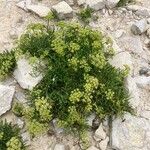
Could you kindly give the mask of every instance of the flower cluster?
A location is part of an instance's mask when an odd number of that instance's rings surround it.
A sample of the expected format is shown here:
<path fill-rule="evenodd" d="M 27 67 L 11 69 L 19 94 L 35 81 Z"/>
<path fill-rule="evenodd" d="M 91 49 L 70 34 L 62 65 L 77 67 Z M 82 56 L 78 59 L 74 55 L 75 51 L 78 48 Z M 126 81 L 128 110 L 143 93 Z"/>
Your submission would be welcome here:
<path fill-rule="evenodd" d="M 36 100 L 35 101 L 35 105 L 36 111 L 38 111 L 41 121 L 50 121 L 52 117 L 51 111 L 52 107 L 48 102 L 47 99 L 46 100 L 43 96 L 42 98 L 40 98 Z"/>
<path fill-rule="evenodd" d="M 17 137 L 13 137 L 6 143 L 7 147 L 7 150 L 22 150 L 22 144 L 18 138 Z"/>
<path fill-rule="evenodd" d="M 16 60 L 15 59 L 14 52 L 12 51 L 10 52 L 5 52 L 1 54 L 0 55 L 0 79 L 3 79 L 4 78 L 11 73 L 12 73 L 16 65 Z"/>

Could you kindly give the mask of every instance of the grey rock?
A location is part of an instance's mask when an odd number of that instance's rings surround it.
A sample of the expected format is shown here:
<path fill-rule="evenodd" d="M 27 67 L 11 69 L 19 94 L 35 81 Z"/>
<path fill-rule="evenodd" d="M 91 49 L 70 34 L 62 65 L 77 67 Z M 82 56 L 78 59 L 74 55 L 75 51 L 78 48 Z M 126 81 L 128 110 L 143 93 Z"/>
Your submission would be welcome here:
<path fill-rule="evenodd" d="M 31 4 L 33 5 L 28 5 L 26 6 L 28 10 L 36 14 L 40 17 L 46 17 L 47 16 L 49 12 L 51 12 L 50 8 L 47 7 L 42 5 L 35 5 Z"/>
<path fill-rule="evenodd" d="M 116 119 L 113 121 L 112 130 L 112 144 L 113 148 L 121 150 L 149 150 L 145 148 L 147 142 L 148 143 L 149 143 L 149 139 L 147 135 L 146 137 L 146 133 L 150 131 L 150 122 L 146 119 L 133 116 L 129 114 L 125 114 L 125 115 L 123 119 L 125 120 L 123 122 L 122 119 Z"/>
<path fill-rule="evenodd" d="M 90 1 L 92 0 L 86 0 L 85 4 L 86 6 L 87 8 L 87 6 L 96 11 L 104 8 L 105 7 L 105 3 L 104 0 L 96 0 Z"/>
<path fill-rule="evenodd" d="M 140 37 L 134 37 L 130 36 L 128 37 L 129 36 L 123 37 L 119 40 L 119 42 L 118 43 L 120 48 L 121 46 L 122 50 L 123 51 L 127 51 L 135 53 L 140 54 L 143 52 L 142 41 L 141 43 Z"/>
<path fill-rule="evenodd" d="M 147 21 L 146 19 L 142 19 L 142 20 L 136 22 L 132 24 L 131 29 L 132 33 L 136 35 L 144 33 L 147 29 L 148 26 Z"/>
<path fill-rule="evenodd" d="M 19 2 L 15 5 L 18 7 L 26 11 L 28 11 L 27 6 L 31 4 L 31 0 L 23 0 Z"/>
<path fill-rule="evenodd" d="M 116 7 L 116 6 L 120 0 L 106 0 L 106 7 L 108 8 L 112 8 Z"/>
<path fill-rule="evenodd" d="M 26 2 L 25 1 L 21 1 L 17 3 L 16 6 L 26 11 L 28 11 L 26 7 Z"/>
<path fill-rule="evenodd" d="M 136 82 L 136 84 L 139 86 L 137 87 L 143 88 L 149 86 L 150 86 L 150 76 L 148 77 L 142 76 L 137 77 L 135 78 Z"/>
<path fill-rule="evenodd" d="M 126 32 L 124 30 L 120 29 L 121 30 L 117 30 L 115 33 L 115 37 L 118 38 L 122 37 L 122 35 Z"/>
<path fill-rule="evenodd" d="M 17 68 L 14 72 L 14 74 L 13 72 L 14 77 L 23 89 L 27 89 L 32 90 L 33 88 L 34 87 L 41 81 L 42 77 L 42 75 L 40 74 L 36 76 L 33 75 L 33 67 L 34 69 L 33 65 L 29 64 L 29 60 L 27 60 L 27 59 L 23 57 L 24 58 L 20 58 L 17 62 Z"/>
<path fill-rule="evenodd" d="M 150 15 L 150 9 L 148 9 L 148 8 L 136 5 L 128 5 L 126 8 L 129 10 L 133 11 L 136 15 L 145 17 L 149 17 Z"/>
<path fill-rule="evenodd" d="M 106 150 L 109 140 L 109 137 L 106 137 L 106 139 L 101 141 L 99 144 L 100 150 Z"/>
<path fill-rule="evenodd" d="M 11 105 L 13 98 L 13 96 L 15 92 L 15 87 L 14 86 L 10 86 L 0 85 L 0 116 L 5 113 L 9 110 L 11 109 Z"/>
<path fill-rule="evenodd" d="M 150 70 L 149 68 L 143 67 L 139 70 L 139 74 L 142 75 L 147 75 Z"/>
<path fill-rule="evenodd" d="M 126 79 L 125 84 L 126 88 L 127 88 L 130 94 L 130 98 L 131 97 L 129 101 L 130 105 L 135 109 L 137 109 L 140 104 L 140 99 L 139 90 L 137 86 L 134 78 L 129 75 Z"/>
<path fill-rule="evenodd" d="M 73 16 L 73 11 L 71 7 L 64 1 L 61 1 L 63 2 L 59 2 L 58 4 L 52 6 L 52 11 L 56 12 L 59 18 L 59 19 L 72 18 Z"/>
<path fill-rule="evenodd" d="M 133 68 L 132 60 L 131 56 L 129 52 L 121 52 L 117 54 L 113 57 L 113 58 L 109 60 L 109 63 L 113 66 L 117 68 L 124 69 L 124 66 L 127 65 L 130 67 L 130 70 L 134 69 Z"/>
<path fill-rule="evenodd" d="M 95 131 L 94 138 L 96 141 L 104 140 L 106 137 L 106 133 L 103 128 L 103 126 L 104 125 L 100 124 L 99 128 Z"/>

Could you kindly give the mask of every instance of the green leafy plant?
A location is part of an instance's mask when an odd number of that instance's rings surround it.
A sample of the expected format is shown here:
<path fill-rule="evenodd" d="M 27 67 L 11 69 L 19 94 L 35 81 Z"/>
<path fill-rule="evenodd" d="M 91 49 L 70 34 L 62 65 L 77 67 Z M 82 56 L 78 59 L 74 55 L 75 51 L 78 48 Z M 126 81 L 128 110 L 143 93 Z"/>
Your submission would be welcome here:
<path fill-rule="evenodd" d="M 25 33 L 20 38 L 17 49 L 21 50 L 23 54 L 28 53 L 31 57 L 35 57 L 46 62 L 46 68 L 44 71 L 44 76 L 42 80 L 30 93 L 28 107 L 24 108 L 22 114 L 27 122 L 27 126 L 30 133 L 35 136 L 43 131 L 47 131 L 49 127 L 49 122 L 54 118 L 59 119 L 58 124 L 66 128 L 75 133 L 80 132 L 81 138 L 85 136 L 83 132 L 88 127 L 86 120 L 89 115 L 94 112 L 97 114 L 100 119 L 104 119 L 105 117 L 122 115 L 126 112 L 131 112 L 133 111 L 129 103 L 129 94 L 124 85 L 124 80 L 128 72 L 128 68 L 126 66 L 124 70 L 117 69 L 109 64 L 108 60 L 113 57 L 114 53 L 111 40 L 103 36 L 103 34 L 90 28 L 81 26 L 81 25 L 74 23 L 69 23 L 59 22 L 54 31 L 45 25 L 39 24 L 30 25 Z"/>
<path fill-rule="evenodd" d="M 1 121 L 0 124 L 0 150 L 25 150 L 25 144 L 24 144 L 20 135 L 20 129 L 15 125 L 10 124 L 12 123 L 8 123 L 5 121 Z"/>
<path fill-rule="evenodd" d="M 86 23 L 89 23 L 90 18 L 91 20 L 93 10 L 91 8 L 87 7 L 88 8 L 81 9 L 79 13 L 77 13 L 77 14 L 82 21 Z"/>
<path fill-rule="evenodd" d="M 8 75 L 12 73 L 16 65 L 15 54 L 14 56 L 14 51 L 10 51 L 12 52 L 8 52 L 0 53 L 0 79 L 3 79 Z"/>
<path fill-rule="evenodd" d="M 118 5 L 119 7 L 124 6 L 129 3 L 131 3 L 135 1 L 136 0 L 120 0 L 118 3 Z"/>

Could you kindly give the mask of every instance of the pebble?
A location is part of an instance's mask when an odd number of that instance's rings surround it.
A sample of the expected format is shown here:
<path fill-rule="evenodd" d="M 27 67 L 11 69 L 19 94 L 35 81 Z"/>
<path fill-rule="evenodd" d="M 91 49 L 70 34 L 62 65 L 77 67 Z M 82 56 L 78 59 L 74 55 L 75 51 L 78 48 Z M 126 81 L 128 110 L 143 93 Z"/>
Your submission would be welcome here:
<path fill-rule="evenodd" d="M 146 19 L 142 19 L 142 20 L 136 22 L 132 24 L 131 29 L 132 33 L 136 35 L 138 35 L 139 33 L 139 35 L 143 33 L 147 30 L 147 20 Z"/>

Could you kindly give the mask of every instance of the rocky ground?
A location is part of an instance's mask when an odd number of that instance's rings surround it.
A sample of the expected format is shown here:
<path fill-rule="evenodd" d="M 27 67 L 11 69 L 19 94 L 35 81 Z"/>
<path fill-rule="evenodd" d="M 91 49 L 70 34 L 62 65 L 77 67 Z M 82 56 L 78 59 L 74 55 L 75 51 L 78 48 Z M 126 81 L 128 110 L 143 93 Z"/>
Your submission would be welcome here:
<path fill-rule="evenodd" d="M 102 31 L 111 37 L 114 42 L 114 49 L 116 49 L 116 56 L 109 62 L 116 67 L 122 68 L 126 64 L 130 66 L 131 70 L 129 75 L 126 80 L 126 86 L 129 90 L 131 94 L 131 104 L 136 111 L 136 115 L 125 114 L 124 118 L 114 119 L 112 123 L 112 128 L 111 133 L 108 129 L 108 124 L 107 120 L 100 124 L 98 129 L 95 132 L 89 131 L 90 143 L 91 147 L 87 150 L 104 150 L 108 149 L 125 150 L 150 150 L 150 0 L 137 0 L 135 4 L 131 4 L 125 7 L 115 8 L 117 0 L 98 0 L 94 1 L 86 0 L 79 0 L 75 2 L 72 0 L 66 0 L 66 3 L 59 0 L 41 0 L 43 1 L 32 0 L 34 1 L 26 0 L 21 1 L 17 0 L 0 0 L 0 52 L 11 49 L 15 43 L 16 40 L 21 34 L 29 23 L 43 21 L 42 17 L 43 17 L 52 9 L 57 11 L 60 19 L 63 19 L 76 21 L 78 17 L 74 14 L 79 11 L 79 4 L 88 5 L 95 10 L 94 15 L 98 16 L 98 20 L 95 21 L 91 20 L 89 24 L 92 28 Z M 0 102 L 0 119 L 6 119 L 18 124 L 22 129 L 22 134 L 23 138 L 29 146 L 29 150 L 80 150 L 81 148 L 78 144 L 79 141 L 72 136 L 64 134 L 63 129 L 57 128 L 57 120 L 52 121 L 56 132 L 53 136 L 45 135 L 31 140 L 28 133 L 24 128 L 24 122 L 15 116 L 10 110 L 12 102 L 16 100 L 26 103 L 26 99 L 23 89 L 30 89 L 39 82 L 40 77 L 35 78 L 33 79 L 29 73 L 32 69 L 26 60 L 23 59 L 18 62 L 18 67 L 15 71 L 13 76 L 0 84 L 0 96 L 2 99 Z M 89 125 L 91 125 L 94 118 L 93 114 L 89 119 Z"/>

